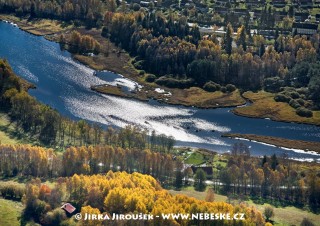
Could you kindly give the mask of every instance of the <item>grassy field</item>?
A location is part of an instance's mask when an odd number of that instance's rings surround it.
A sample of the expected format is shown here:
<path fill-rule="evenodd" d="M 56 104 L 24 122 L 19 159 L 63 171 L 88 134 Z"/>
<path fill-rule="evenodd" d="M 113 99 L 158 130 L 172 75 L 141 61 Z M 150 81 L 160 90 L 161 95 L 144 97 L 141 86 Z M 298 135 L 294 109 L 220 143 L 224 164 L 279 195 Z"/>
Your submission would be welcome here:
<path fill-rule="evenodd" d="M 9 200 L 7 200 L 0 198 L 0 225 L 3 226 L 19 226 L 20 224 L 18 218 L 21 214 L 23 207 L 22 203 Z"/>
<path fill-rule="evenodd" d="M 19 141 L 18 139 L 14 137 L 9 135 L 12 128 L 13 127 L 10 122 L 8 118 L 9 117 L 2 113 L 0 113 L 0 143 L 3 144 L 15 144 L 19 143 Z"/>
<path fill-rule="evenodd" d="M 109 85 L 100 85 L 98 86 L 92 86 L 91 89 L 97 92 L 104 94 L 110 95 L 127 98 L 132 98 L 144 101 L 146 101 L 149 99 L 145 96 L 140 95 L 136 95 L 133 93 L 127 93 L 122 90 L 121 87 Z"/>
<path fill-rule="evenodd" d="M 10 121 L 9 117 L 5 114 L 0 112 L 0 143 L 3 144 L 31 144 L 35 142 L 35 140 L 30 139 L 25 133 L 15 128 L 15 124 Z"/>
<path fill-rule="evenodd" d="M 184 162 L 187 164 L 191 164 L 196 165 L 202 164 L 206 162 L 206 160 L 203 155 L 197 152 L 194 152 L 188 156 L 185 160 Z"/>
<path fill-rule="evenodd" d="M 221 136 L 223 137 L 238 138 L 243 138 L 248 140 L 252 140 L 275 145 L 279 147 L 293 148 L 303 150 L 310 151 L 314 151 L 320 153 L 320 142 L 315 142 L 299 140 L 293 140 L 285 139 L 277 137 L 263 136 L 252 134 L 225 134 Z"/>
<path fill-rule="evenodd" d="M 172 89 L 168 90 L 172 93 L 172 97 L 168 101 L 168 103 L 175 104 L 180 104 L 188 106 L 196 106 L 202 108 L 210 108 L 223 107 L 236 106 L 245 104 L 245 100 L 241 96 L 239 91 L 237 90 L 231 93 L 223 93 L 219 91 L 213 92 L 208 92 L 200 88 L 196 87 L 192 87 L 188 89 Z"/>
<path fill-rule="evenodd" d="M 253 102 L 253 104 L 249 106 L 234 109 L 233 112 L 238 115 L 249 117 L 258 118 L 270 118 L 271 120 L 278 121 L 291 122 L 311 124 L 320 125 L 320 111 L 313 111 L 313 117 L 309 118 L 303 117 L 298 116 L 295 111 L 289 104 L 281 102 L 276 102 L 274 99 L 274 94 L 262 91 L 255 93 L 250 91 L 244 93 L 243 96 Z"/>
<path fill-rule="evenodd" d="M 214 164 L 214 160 L 215 158 L 217 162 L 219 159 L 215 157 L 217 157 L 217 153 L 205 149 L 189 148 L 180 148 L 176 149 L 176 155 L 181 156 L 185 164 L 200 165 L 198 164 L 212 165 Z"/>
<path fill-rule="evenodd" d="M 319 225 L 320 219 L 320 214 L 315 214 L 305 210 L 299 209 L 293 206 L 281 208 L 282 207 L 275 207 L 273 205 L 275 215 L 272 219 L 276 225 L 280 226 L 281 225 L 286 226 L 295 225 L 299 225 L 303 219 L 305 217 L 312 221 L 315 225 Z M 204 200 L 206 196 L 206 192 L 199 192 L 194 190 L 193 187 L 187 187 L 180 191 L 169 190 L 169 192 L 174 195 L 181 194 L 199 199 Z M 261 205 L 253 203 L 254 202 L 250 200 L 245 202 L 250 206 L 254 206 L 263 213 L 265 207 L 270 204 L 265 204 Z M 220 195 L 215 193 L 215 201 L 227 202 L 228 200 L 227 196 Z M 232 203 L 238 204 L 240 202 L 237 200 L 232 200 Z"/>

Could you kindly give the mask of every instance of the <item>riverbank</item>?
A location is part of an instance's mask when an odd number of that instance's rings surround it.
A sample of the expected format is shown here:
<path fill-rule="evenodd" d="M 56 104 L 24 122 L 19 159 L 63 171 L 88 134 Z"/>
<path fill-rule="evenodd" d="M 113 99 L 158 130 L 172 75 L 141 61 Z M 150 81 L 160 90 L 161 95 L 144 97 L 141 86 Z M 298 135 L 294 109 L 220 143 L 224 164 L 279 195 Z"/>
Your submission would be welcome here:
<path fill-rule="evenodd" d="M 17 25 L 20 29 L 37 36 L 43 36 L 55 34 L 61 32 L 66 31 L 73 28 L 73 26 L 71 25 L 65 25 L 61 22 L 57 20 L 41 19 L 35 19 L 30 21 L 26 18 L 20 18 L 13 15 L 0 14 L 0 20 L 4 20 L 9 21 Z"/>
<path fill-rule="evenodd" d="M 234 138 L 235 139 L 239 138 L 251 141 L 255 141 L 264 143 L 277 146 L 278 147 L 282 147 L 290 149 L 303 150 L 309 152 L 315 152 L 319 154 L 320 154 L 320 142 L 314 142 L 298 140 L 292 140 L 276 137 L 266 136 L 251 134 L 223 134 L 222 137 Z"/>
<path fill-rule="evenodd" d="M 146 101 L 150 99 L 155 99 L 159 101 L 167 104 L 187 106 L 188 107 L 209 108 L 233 107 L 245 104 L 245 100 L 241 96 L 239 90 L 237 90 L 231 93 L 224 93 L 219 91 L 215 92 L 207 92 L 202 89 L 197 87 L 193 87 L 186 89 L 180 89 L 156 88 L 148 86 L 144 86 L 140 89 L 129 93 L 122 90 L 121 87 L 108 85 L 100 85 L 98 86 L 92 86 L 91 89 L 100 93 L 104 94 L 117 96 L 126 98 L 130 98 L 142 101 Z"/>
<path fill-rule="evenodd" d="M 269 93 L 264 91 L 260 91 L 256 93 L 249 91 L 244 93 L 243 92 L 243 97 L 252 103 L 251 105 L 239 108 L 235 108 L 232 112 L 240 116 L 256 118 L 268 118 L 275 121 L 286 122 L 290 122 L 308 124 L 316 125 L 320 126 L 320 111 L 313 111 L 313 116 L 309 118 L 303 117 L 296 114 L 296 109 L 292 108 L 288 103 L 276 102 L 274 99 L 275 94 Z"/>

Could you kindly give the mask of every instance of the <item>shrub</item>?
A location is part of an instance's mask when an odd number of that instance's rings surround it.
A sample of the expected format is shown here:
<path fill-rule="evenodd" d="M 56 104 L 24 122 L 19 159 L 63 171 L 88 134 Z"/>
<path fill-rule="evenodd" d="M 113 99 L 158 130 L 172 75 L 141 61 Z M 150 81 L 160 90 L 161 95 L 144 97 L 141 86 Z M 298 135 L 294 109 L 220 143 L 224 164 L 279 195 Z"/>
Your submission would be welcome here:
<path fill-rule="evenodd" d="M 224 87 L 221 87 L 220 91 L 221 89 L 221 92 L 226 93 L 227 91 L 226 87 L 222 86 Z"/>
<path fill-rule="evenodd" d="M 291 99 L 291 98 L 283 94 L 277 94 L 274 98 L 275 101 L 278 102 L 284 102 L 289 103 Z"/>
<path fill-rule="evenodd" d="M 269 219 L 274 216 L 274 209 L 270 206 L 266 206 L 264 210 L 264 214 L 267 221 L 271 220 Z"/>
<path fill-rule="evenodd" d="M 145 81 L 151 83 L 155 81 L 157 77 L 156 76 L 152 74 L 148 74 L 145 79 Z"/>
<path fill-rule="evenodd" d="M 296 109 L 302 106 L 296 101 L 297 100 L 291 99 L 289 103 L 290 106 Z"/>
<path fill-rule="evenodd" d="M 165 86 L 171 88 L 186 88 L 190 87 L 193 83 L 193 80 L 189 79 L 185 80 L 181 80 L 166 76 L 163 76 L 156 80 L 155 79 L 156 84 Z"/>
<path fill-rule="evenodd" d="M 315 226 L 309 219 L 305 218 L 304 217 L 300 225 L 301 226 Z"/>
<path fill-rule="evenodd" d="M 136 69 L 141 70 L 143 68 L 143 64 L 144 62 L 145 61 L 141 60 L 139 61 L 138 61 L 133 64 Z"/>
<path fill-rule="evenodd" d="M 284 80 L 280 79 L 280 77 L 273 77 L 271 78 L 266 78 L 264 81 L 264 88 L 266 91 L 275 93 L 281 91 L 279 90 L 283 90 L 285 89 L 281 87 L 284 85 Z"/>
<path fill-rule="evenodd" d="M 214 92 L 220 90 L 221 86 L 220 85 L 215 83 L 211 81 L 207 82 L 203 87 L 203 89 L 209 92 Z"/>
<path fill-rule="evenodd" d="M 304 94 L 305 95 L 309 93 L 308 90 L 308 88 L 302 87 L 298 89 L 295 90 L 300 94 Z"/>
<path fill-rule="evenodd" d="M 145 73 L 144 69 L 143 71 L 142 69 L 140 72 L 139 70 L 139 75 L 144 75 Z"/>
<path fill-rule="evenodd" d="M 25 185 L 15 182 L 10 181 L 8 182 L 1 182 L 0 185 L 0 195 L 5 198 L 14 199 L 21 199 L 25 193 Z"/>
<path fill-rule="evenodd" d="M 302 99 L 300 98 L 296 100 L 301 106 L 305 106 L 305 101 Z"/>
<path fill-rule="evenodd" d="M 302 117 L 311 117 L 313 116 L 313 112 L 310 110 L 303 107 L 301 107 L 296 110 L 296 114 Z"/>
<path fill-rule="evenodd" d="M 236 87 L 235 86 L 231 84 L 227 84 L 226 87 L 227 92 L 232 92 L 236 90 Z"/>
<path fill-rule="evenodd" d="M 296 99 L 300 97 L 299 93 L 295 92 L 291 92 L 289 93 L 291 97 L 291 98 Z"/>

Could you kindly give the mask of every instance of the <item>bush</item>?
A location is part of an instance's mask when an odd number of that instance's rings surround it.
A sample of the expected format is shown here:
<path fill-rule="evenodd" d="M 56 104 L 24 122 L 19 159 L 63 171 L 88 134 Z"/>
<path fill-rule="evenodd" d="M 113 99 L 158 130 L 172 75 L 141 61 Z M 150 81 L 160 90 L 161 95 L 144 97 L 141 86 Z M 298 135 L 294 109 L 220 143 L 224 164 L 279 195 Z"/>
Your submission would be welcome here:
<path fill-rule="evenodd" d="M 231 84 L 227 84 L 226 87 L 227 92 L 232 92 L 236 90 L 236 87 L 235 86 Z"/>
<path fill-rule="evenodd" d="M 271 220 L 269 219 L 274 216 L 274 209 L 270 206 L 266 206 L 264 210 L 264 214 L 267 221 Z"/>
<path fill-rule="evenodd" d="M 313 116 L 313 112 L 310 110 L 303 107 L 301 107 L 296 110 L 296 114 L 302 117 L 311 117 Z"/>
<path fill-rule="evenodd" d="M 220 85 L 215 83 L 211 81 L 207 82 L 203 87 L 203 89 L 209 92 L 214 92 L 220 90 L 221 86 Z"/>
<path fill-rule="evenodd" d="M 301 106 L 305 106 L 305 101 L 302 99 L 300 98 L 296 100 Z"/>
<path fill-rule="evenodd" d="M 139 60 L 141 61 L 138 61 L 133 64 L 136 69 L 141 70 L 143 69 L 143 65 L 144 61 L 143 60 Z"/>
<path fill-rule="evenodd" d="M 289 103 L 291 99 L 291 98 L 283 94 L 277 94 L 274 98 L 275 101 L 278 102 L 284 102 Z"/>
<path fill-rule="evenodd" d="M 305 95 L 309 93 L 308 89 L 304 87 L 302 87 L 298 89 L 295 90 L 300 94 L 304 94 Z"/>
<path fill-rule="evenodd" d="M 145 73 L 144 69 L 143 71 L 142 69 L 140 72 L 139 70 L 139 75 L 144 75 Z"/>
<path fill-rule="evenodd" d="M 289 93 L 291 97 L 291 98 L 296 99 L 298 99 L 300 97 L 299 93 L 295 92 L 291 92 Z"/>
<path fill-rule="evenodd" d="M 304 217 L 300 225 L 301 226 L 315 226 L 309 219 L 305 218 Z"/>
<path fill-rule="evenodd" d="M 296 101 L 297 100 L 291 99 L 289 103 L 290 106 L 296 109 L 302 106 Z"/>
<path fill-rule="evenodd" d="M 221 92 L 226 93 L 227 91 L 226 87 L 222 86 L 224 87 L 221 87 L 220 91 L 221 89 Z"/>
<path fill-rule="evenodd" d="M 46 213 L 43 218 L 42 221 L 45 225 L 60 225 L 62 221 L 63 221 L 67 219 L 66 213 L 61 208 L 57 208 L 53 210 Z"/>
<path fill-rule="evenodd" d="M 26 185 L 15 182 L 10 181 L 8 182 L 1 182 L 0 185 L 0 195 L 5 198 L 14 199 L 20 200 L 23 196 L 25 193 L 25 186 Z"/>
<path fill-rule="evenodd" d="M 155 81 L 157 77 L 156 76 L 152 74 L 148 74 L 145 79 L 145 81 L 151 83 Z"/>
<path fill-rule="evenodd" d="M 171 88 L 188 88 L 193 84 L 193 80 L 189 79 L 185 80 L 181 80 L 166 76 L 163 76 L 156 80 L 155 79 L 156 84 L 164 86 Z"/>
<path fill-rule="evenodd" d="M 280 77 L 273 77 L 271 78 L 266 78 L 264 81 L 264 88 L 266 91 L 275 93 L 281 91 L 279 90 L 283 90 L 285 89 L 281 87 L 284 85 L 284 80 L 280 79 Z"/>

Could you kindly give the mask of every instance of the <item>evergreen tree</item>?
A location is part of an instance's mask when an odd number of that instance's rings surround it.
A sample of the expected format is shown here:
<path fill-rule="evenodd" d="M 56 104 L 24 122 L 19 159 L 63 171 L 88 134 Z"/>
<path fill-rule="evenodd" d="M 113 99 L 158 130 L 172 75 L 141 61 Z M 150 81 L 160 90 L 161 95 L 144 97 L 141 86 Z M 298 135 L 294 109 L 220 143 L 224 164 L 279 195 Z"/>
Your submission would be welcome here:
<path fill-rule="evenodd" d="M 206 173 L 201 169 L 197 169 L 195 176 L 194 187 L 196 191 L 204 191 L 206 187 L 206 182 L 205 184 L 206 177 Z"/>
<path fill-rule="evenodd" d="M 225 33 L 224 42 L 224 46 L 226 53 L 230 55 L 232 51 L 232 45 L 233 37 L 232 39 L 233 32 L 232 25 L 229 23 L 227 26 L 226 35 Z"/>

